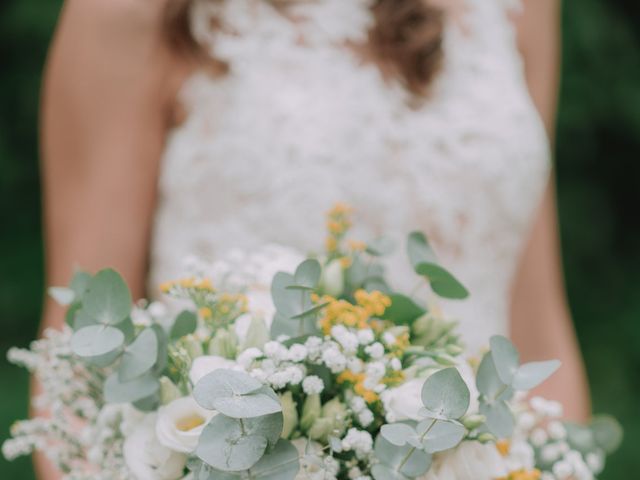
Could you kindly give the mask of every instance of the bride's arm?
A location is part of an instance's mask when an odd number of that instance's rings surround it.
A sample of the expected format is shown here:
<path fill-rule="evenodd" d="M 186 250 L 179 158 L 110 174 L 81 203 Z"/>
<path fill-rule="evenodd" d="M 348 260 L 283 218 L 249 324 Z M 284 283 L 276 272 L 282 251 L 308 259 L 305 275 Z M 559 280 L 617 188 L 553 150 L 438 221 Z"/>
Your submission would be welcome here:
<path fill-rule="evenodd" d="M 119 269 L 131 286 L 135 297 L 143 296 L 151 221 L 155 200 L 156 177 L 178 71 L 162 39 L 161 23 L 162 1 L 110 0 L 68 0 L 63 10 L 48 61 L 43 87 L 41 148 L 47 285 L 67 285 L 75 266 L 92 271 L 109 266 Z M 59 327 L 63 321 L 63 311 L 47 300 L 41 327 Z M 39 458 L 36 465 L 40 478 L 53 479 L 57 476 Z"/>
<path fill-rule="evenodd" d="M 590 414 L 589 394 L 583 364 L 565 295 L 562 272 L 554 184 L 550 182 L 536 219 L 532 233 L 522 259 L 513 292 L 512 321 L 512 334 L 525 359 L 557 358 L 563 361 L 563 367 L 536 393 L 561 401 L 565 406 L 565 414 L 569 419 L 586 420 Z M 524 0 L 524 14 L 517 20 L 521 47 L 525 60 L 527 79 L 531 93 L 552 138 L 555 127 L 555 113 L 557 98 L 560 32 L 559 20 L 560 0 Z"/>

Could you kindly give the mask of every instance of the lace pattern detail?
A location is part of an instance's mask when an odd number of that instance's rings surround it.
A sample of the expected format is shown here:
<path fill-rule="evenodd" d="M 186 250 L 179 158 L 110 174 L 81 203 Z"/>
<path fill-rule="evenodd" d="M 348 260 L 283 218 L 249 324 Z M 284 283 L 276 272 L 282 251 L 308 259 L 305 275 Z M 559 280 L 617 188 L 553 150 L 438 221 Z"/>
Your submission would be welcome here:
<path fill-rule="evenodd" d="M 518 259 L 548 176 L 550 155 L 545 130 L 528 94 L 512 26 L 505 12 L 507 0 L 470 0 L 465 32 L 452 24 L 447 27 L 445 37 L 445 65 L 426 104 L 418 108 L 408 106 L 406 90 L 384 79 L 376 66 L 363 63 L 343 45 L 345 39 L 361 39 L 372 19 L 366 0 L 321 0 L 301 3 L 294 12 L 304 20 L 296 23 L 284 17 L 263 0 L 237 0 L 217 2 L 201 1 L 193 11 L 193 30 L 216 56 L 229 59 L 232 71 L 223 79 L 212 79 L 203 73 L 196 74 L 183 88 L 182 98 L 190 113 L 186 122 L 171 133 L 163 159 L 152 251 L 151 286 L 179 273 L 182 257 L 192 254 L 209 259 L 219 258 L 234 248 L 251 250 L 270 243 L 289 245 L 303 252 L 322 247 L 323 214 L 335 201 L 344 201 L 356 207 L 361 239 L 385 233 L 402 239 L 410 229 L 422 229 L 430 236 L 442 261 L 465 282 L 473 295 L 469 300 L 445 305 L 459 320 L 469 346 L 481 347 L 492 334 L 508 331 L 509 290 Z M 390 274 L 397 287 L 411 289 L 415 280 L 407 267 L 397 267 Z M 212 14 L 224 23 L 222 28 L 211 29 Z M 406 265 L 401 252 L 393 265 Z"/>

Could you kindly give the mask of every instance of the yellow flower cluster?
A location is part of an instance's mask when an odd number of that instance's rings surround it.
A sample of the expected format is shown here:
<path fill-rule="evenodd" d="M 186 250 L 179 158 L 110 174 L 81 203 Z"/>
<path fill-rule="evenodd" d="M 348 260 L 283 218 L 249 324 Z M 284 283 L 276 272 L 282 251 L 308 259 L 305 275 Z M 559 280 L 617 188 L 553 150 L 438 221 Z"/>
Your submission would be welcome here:
<path fill-rule="evenodd" d="M 343 325 L 349 327 L 360 329 L 371 328 L 369 321 L 372 316 L 380 316 L 391 304 L 391 299 L 379 291 L 367 292 L 363 290 L 358 290 L 355 294 L 356 305 L 344 300 L 339 300 L 329 296 L 314 299 L 318 302 L 326 302 L 328 303 L 324 310 L 324 315 L 320 322 L 320 327 L 325 335 L 330 334 L 331 328 L 335 325 Z"/>
<path fill-rule="evenodd" d="M 168 293 L 176 288 L 187 289 L 191 289 L 208 292 L 214 292 L 215 290 L 212 283 L 210 279 L 206 278 L 201 279 L 197 279 L 193 277 L 188 277 L 179 280 L 173 281 L 165 282 L 160 285 L 160 290 L 164 293 Z"/>
<path fill-rule="evenodd" d="M 523 469 L 511 472 L 506 476 L 497 478 L 496 480 L 539 480 L 541 476 L 541 472 L 537 469 L 529 470 Z M 501 440 L 496 443 L 496 448 L 501 455 L 505 457 L 509 454 L 511 447 L 510 440 Z"/>
<path fill-rule="evenodd" d="M 326 242 L 326 247 L 329 253 L 335 253 L 339 248 L 341 240 L 352 225 L 351 216 L 352 212 L 352 208 L 347 205 L 342 203 L 338 203 L 327 213 L 327 222 L 328 236 Z"/>
<path fill-rule="evenodd" d="M 541 473 L 538 469 L 528 470 L 523 470 L 525 469 L 511 472 L 505 477 L 501 477 L 495 480 L 539 480 L 541 477 Z"/>
<path fill-rule="evenodd" d="M 366 375 L 363 373 L 356 374 L 350 370 L 344 370 L 337 378 L 337 383 L 340 384 L 347 382 L 353 384 L 355 393 L 360 396 L 369 404 L 376 402 L 379 398 L 378 394 L 372 390 L 368 389 L 364 386 Z"/>

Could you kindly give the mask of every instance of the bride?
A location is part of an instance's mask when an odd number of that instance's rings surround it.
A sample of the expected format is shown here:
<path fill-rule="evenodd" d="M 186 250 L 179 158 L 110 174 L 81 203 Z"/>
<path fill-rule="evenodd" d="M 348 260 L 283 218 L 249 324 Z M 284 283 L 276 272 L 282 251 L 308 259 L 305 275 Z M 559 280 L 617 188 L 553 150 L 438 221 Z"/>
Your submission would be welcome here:
<path fill-rule="evenodd" d="M 468 300 L 445 305 L 459 319 L 466 343 L 477 351 L 493 333 L 509 333 L 527 358 L 561 358 L 564 367 L 540 393 L 564 402 L 569 418 L 580 419 L 589 415 L 586 382 L 563 291 L 550 160 L 558 70 L 559 0 L 404 0 L 67 0 L 49 59 L 43 97 L 43 152 L 48 284 L 66 284 L 76 264 L 91 270 L 110 265 L 122 271 L 137 296 L 154 295 L 156 285 L 178 273 L 182 256 L 193 254 L 215 259 L 235 248 L 252 249 L 268 243 L 288 244 L 306 253 L 321 246 L 322 213 L 338 200 L 356 208 L 363 240 L 382 233 L 400 237 L 413 228 L 427 232 L 443 264 L 455 272 L 472 293 Z M 62 324 L 62 313 L 48 303 L 43 321 L 46 326 Z M 408 281 L 407 271 L 393 271 L 392 277 L 400 287 Z M 41 478 L 56 478 L 42 467 Z"/>

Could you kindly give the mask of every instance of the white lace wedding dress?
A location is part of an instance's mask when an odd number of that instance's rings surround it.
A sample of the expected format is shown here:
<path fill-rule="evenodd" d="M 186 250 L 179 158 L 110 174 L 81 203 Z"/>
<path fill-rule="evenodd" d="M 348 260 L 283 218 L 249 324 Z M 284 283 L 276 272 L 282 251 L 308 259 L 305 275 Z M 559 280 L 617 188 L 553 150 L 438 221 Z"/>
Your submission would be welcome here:
<path fill-rule="evenodd" d="M 272 243 L 289 245 L 307 253 L 323 248 L 324 212 L 339 200 L 354 206 L 359 238 L 365 240 L 384 233 L 403 239 L 411 229 L 427 232 L 442 263 L 455 273 L 472 293 L 467 301 L 446 303 L 445 308 L 460 320 L 463 334 L 471 349 L 481 347 L 493 333 L 508 333 L 509 292 L 516 265 L 549 174 L 549 150 L 544 128 L 528 93 L 508 11 L 507 0 L 469 0 L 463 28 L 452 22 L 445 30 L 445 65 L 435 82 L 433 93 L 421 108 L 410 108 L 404 88 L 384 81 L 377 67 L 363 63 L 344 45 L 346 40 L 362 40 L 372 20 L 368 0 L 310 0 L 293 7 L 299 22 L 284 18 L 265 0 L 200 1 L 193 10 L 193 33 L 220 58 L 230 60 L 231 74 L 215 80 L 200 72 L 188 81 L 181 94 L 189 113 L 188 120 L 171 133 L 163 160 L 152 250 L 150 285 L 155 286 L 180 274 L 182 257 L 192 254 L 215 260 L 234 248 L 251 249 Z M 395 287 L 411 288 L 417 278 L 406 268 L 402 245 L 390 275 Z M 223 22 L 224 28 L 212 28 L 214 16 Z"/>

